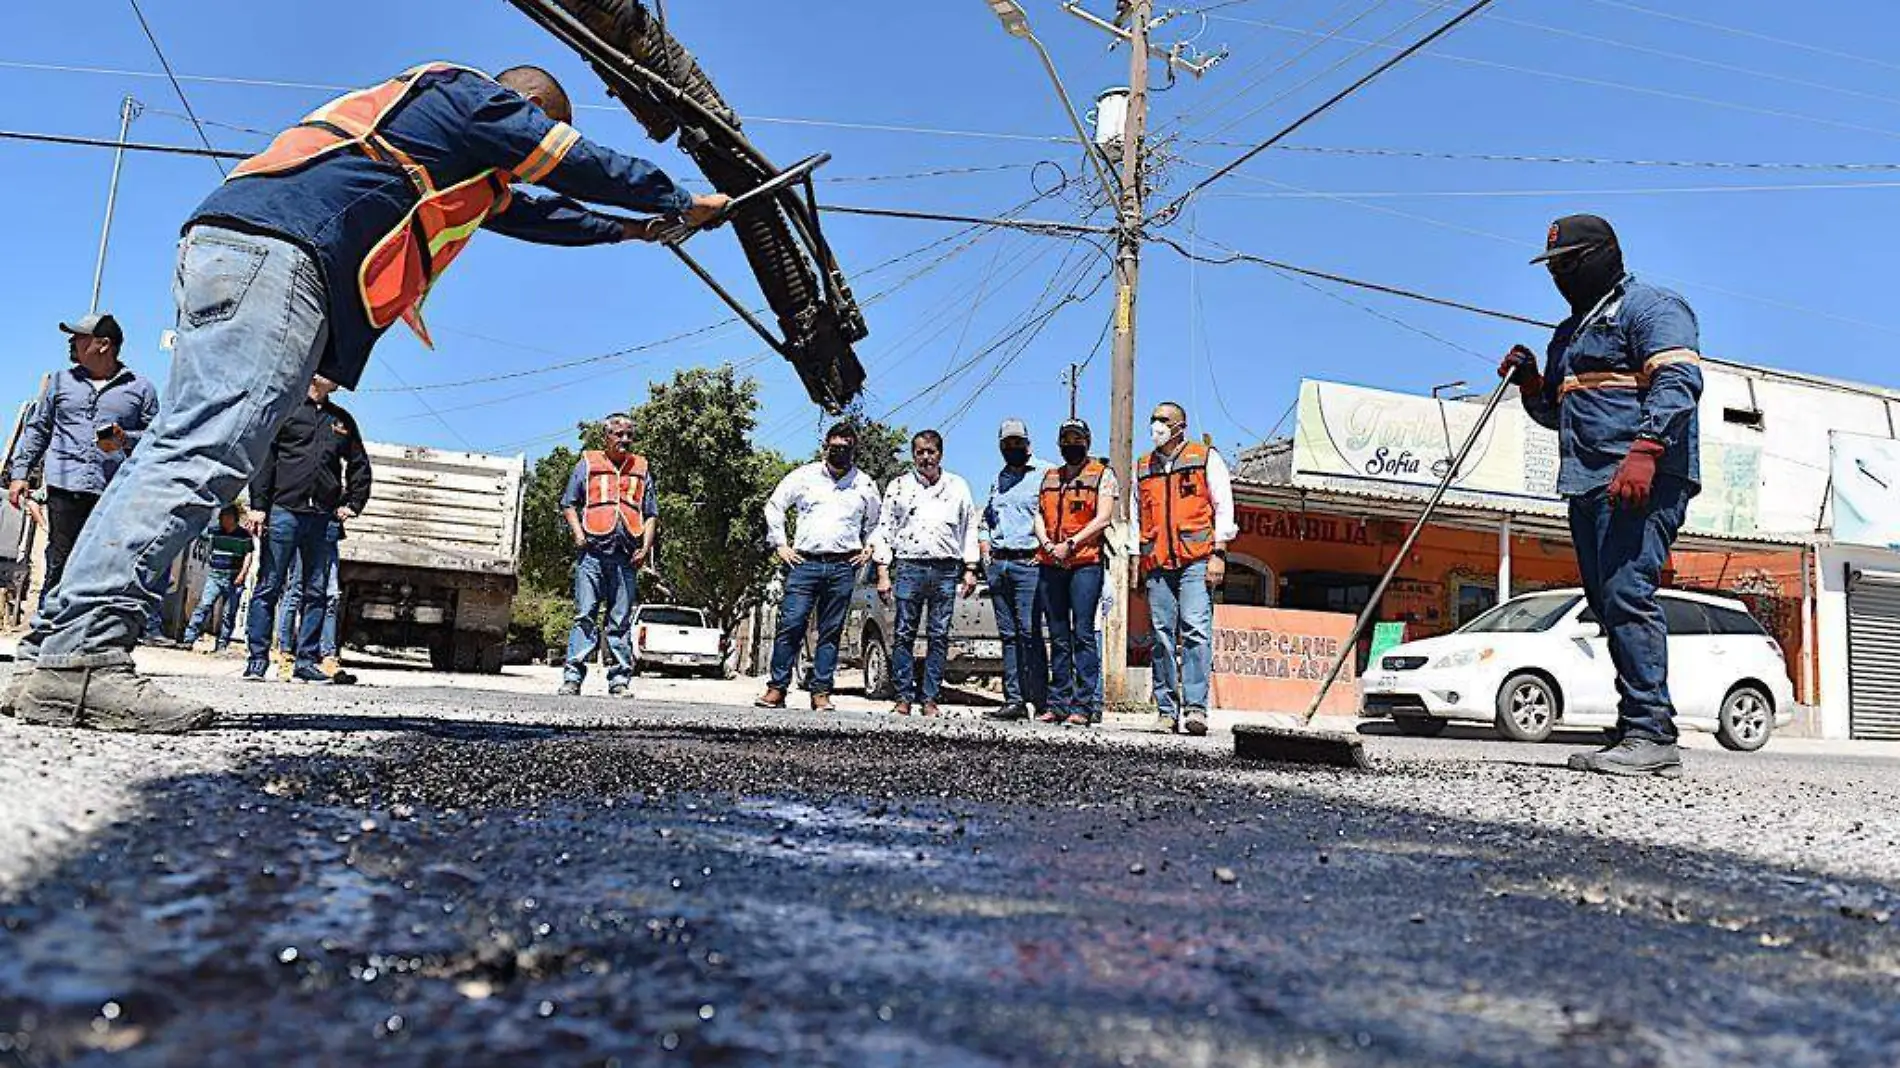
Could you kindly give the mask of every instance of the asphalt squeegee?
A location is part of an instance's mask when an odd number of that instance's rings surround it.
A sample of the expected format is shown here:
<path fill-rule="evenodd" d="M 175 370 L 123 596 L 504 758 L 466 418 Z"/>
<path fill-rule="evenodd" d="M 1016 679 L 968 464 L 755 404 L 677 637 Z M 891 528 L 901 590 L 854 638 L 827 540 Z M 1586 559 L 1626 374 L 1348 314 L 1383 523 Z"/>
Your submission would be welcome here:
<path fill-rule="evenodd" d="M 1349 661 L 1356 656 L 1357 644 L 1378 612 L 1383 596 L 1465 463 L 1512 381 L 1511 376 L 1503 376 L 1409 533 L 1354 623 L 1354 627 L 1295 729 L 1259 724 L 1235 725 L 1235 757 L 1246 760 L 1359 768 L 1370 767 L 1361 739 L 1356 735 L 1310 730 L 1312 722 Z"/>

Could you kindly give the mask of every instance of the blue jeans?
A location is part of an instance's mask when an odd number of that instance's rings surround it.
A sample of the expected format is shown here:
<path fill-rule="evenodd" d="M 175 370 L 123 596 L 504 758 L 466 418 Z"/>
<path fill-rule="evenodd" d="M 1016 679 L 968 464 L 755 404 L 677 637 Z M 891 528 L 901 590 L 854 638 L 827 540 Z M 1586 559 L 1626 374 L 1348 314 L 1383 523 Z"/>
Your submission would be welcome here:
<path fill-rule="evenodd" d="M 183 643 L 188 647 L 195 643 L 209 621 L 213 619 L 212 613 L 216 606 L 216 644 L 219 650 L 229 645 L 232 640 L 240 613 L 239 608 L 243 598 L 244 586 L 239 580 L 239 572 L 212 570 L 207 574 L 200 596 L 183 634 Z"/>
<path fill-rule="evenodd" d="M 1039 592 L 1041 567 L 1033 560 L 993 560 L 988 567 L 987 577 L 1003 653 L 1003 686 L 1005 703 L 1011 705 L 1029 703 L 1044 707 L 1048 701 L 1049 681 L 1048 655 L 1043 638 L 1043 623 Z"/>
<path fill-rule="evenodd" d="M 1151 665 L 1154 699 L 1160 714 L 1178 720 L 1186 709 L 1206 710 L 1209 704 L 1214 606 L 1212 592 L 1206 584 L 1206 561 L 1198 561 L 1180 569 L 1152 569 L 1144 577 L 1154 641 Z M 1177 673 L 1177 650 L 1181 662 Z"/>
<path fill-rule="evenodd" d="M 604 609 L 606 646 L 609 654 L 608 679 L 610 686 L 629 683 L 635 674 L 631 630 L 633 610 L 638 601 L 637 568 L 624 553 L 599 553 L 590 549 L 581 551 L 574 567 L 575 616 L 568 642 L 563 681 L 578 684 L 584 681 L 588 663 L 603 640 L 598 618 Z"/>
<path fill-rule="evenodd" d="M 164 581 L 160 575 L 208 525 L 219 507 L 237 497 L 270 447 L 278 426 L 305 391 L 327 344 L 327 300 L 318 270 L 307 254 L 288 242 L 197 224 L 182 240 L 174 289 L 178 333 L 172 365 L 156 420 L 110 485 L 82 531 L 59 584 L 25 644 L 45 669 L 129 664 L 133 646 Z"/>
<path fill-rule="evenodd" d="M 338 655 L 337 615 L 340 604 L 340 588 L 337 546 L 341 539 L 341 523 L 331 520 L 326 537 L 330 544 L 330 561 L 326 595 L 320 602 L 324 607 L 320 637 L 320 654 L 326 658 Z M 302 602 L 301 562 L 293 557 L 290 571 L 286 580 L 277 616 L 277 647 L 287 651 L 294 647 L 295 634 Z"/>
<path fill-rule="evenodd" d="M 786 577 L 771 661 L 769 686 L 782 692 L 788 690 L 799 651 L 805 640 L 808 624 L 815 612 L 817 619 L 817 644 L 807 688 L 812 694 L 829 694 L 833 688 L 838 657 L 838 647 L 859 569 L 847 560 L 834 562 L 807 560 L 791 569 Z"/>
<path fill-rule="evenodd" d="M 247 626 L 247 672 L 254 674 L 262 671 L 268 662 L 276 610 L 285 589 L 293 560 L 298 565 L 301 602 L 315 605 L 323 600 L 334 545 L 325 534 L 332 518 L 322 513 L 300 513 L 274 507 L 268 514 L 268 527 L 262 543 L 258 578 L 250 604 Z M 304 613 L 294 648 L 297 668 L 315 670 L 321 658 L 322 613 Z"/>
<path fill-rule="evenodd" d="M 1041 567 L 1040 591 L 1049 633 L 1052 677 L 1048 693 L 1049 708 L 1062 715 L 1082 714 L 1092 717 L 1102 709 L 1102 672 L 1100 635 L 1095 626 L 1105 578 L 1104 566 L 1097 563 L 1071 569 L 1054 566 Z"/>
<path fill-rule="evenodd" d="M 171 593 L 172 577 L 172 568 L 168 565 L 158 573 L 157 598 L 152 604 L 146 618 L 141 636 L 147 639 L 164 636 L 163 601 Z"/>
<path fill-rule="evenodd" d="M 891 664 L 897 699 L 904 702 L 935 702 L 940 692 L 949 645 L 949 637 L 959 577 L 964 566 L 957 560 L 898 560 L 892 565 L 895 602 L 894 640 L 892 647 Z M 914 647 L 922 612 L 928 609 L 927 650 L 921 685 L 916 677 Z"/>
<path fill-rule="evenodd" d="M 1605 629 L 1610 657 L 1617 673 L 1619 728 L 1624 737 L 1669 742 L 1676 740 L 1673 703 L 1668 690 L 1667 625 L 1656 595 L 1669 549 L 1684 522 L 1693 493 L 1685 480 L 1661 475 L 1654 482 L 1650 502 L 1643 511 L 1615 507 L 1602 488 L 1569 500 L 1569 521 L 1588 603 Z"/>

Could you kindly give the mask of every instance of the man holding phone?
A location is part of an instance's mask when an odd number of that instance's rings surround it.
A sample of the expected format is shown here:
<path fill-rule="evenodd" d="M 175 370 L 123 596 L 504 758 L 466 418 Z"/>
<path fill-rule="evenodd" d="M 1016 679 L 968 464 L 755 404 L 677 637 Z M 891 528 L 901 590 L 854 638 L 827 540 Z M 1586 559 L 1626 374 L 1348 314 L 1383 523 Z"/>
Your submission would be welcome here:
<path fill-rule="evenodd" d="M 50 374 L 23 428 L 9 473 L 9 502 L 20 508 L 29 491 L 29 473 L 44 463 L 47 529 L 46 572 L 40 602 L 61 578 L 67 557 L 104 490 L 158 414 L 158 396 L 153 384 L 121 363 L 122 328 L 110 314 L 93 314 L 58 326 L 67 335 L 69 367 Z"/>

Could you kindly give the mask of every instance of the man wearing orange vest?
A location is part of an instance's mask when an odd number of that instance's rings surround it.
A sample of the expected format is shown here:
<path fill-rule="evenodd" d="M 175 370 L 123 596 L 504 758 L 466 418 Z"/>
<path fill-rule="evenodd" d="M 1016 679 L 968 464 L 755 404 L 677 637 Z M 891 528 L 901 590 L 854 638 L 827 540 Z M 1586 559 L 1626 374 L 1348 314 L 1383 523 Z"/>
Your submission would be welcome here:
<path fill-rule="evenodd" d="M 654 166 L 584 141 L 568 123 L 573 111 L 564 90 L 544 70 L 519 66 L 494 77 L 449 63 L 430 63 L 321 107 L 238 168 L 197 210 L 185 226 L 174 288 L 178 322 L 174 361 L 160 417 L 104 498 L 69 560 L 60 591 L 41 614 L 25 646 L 38 665 L 3 702 L 26 723 L 175 733 L 207 726 L 216 716 L 210 707 L 166 694 L 134 671 L 129 655 L 147 610 L 160 595 L 154 563 L 174 560 L 223 502 L 235 498 L 315 373 L 354 389 L 381 332 L 400 319 L 426 339 L 419 310 L 430 287 L 480 228 L 550 245 L 590 245 L 659 236 L 661 225 L 601 214 L 571 197 L 701 225 L 717 221 L 726 198 L 691 196 Z M 515 183 L 545 186 L 557 196 L 517 193 Z"/>
<path fill-rule="evenodd" d="M 1195 736 L 1206 735 L 1212 661 L 1213 593 L 1224 580 L 1227 543 L 1237 535 L 1230 472 L 1217 450 L 1187 441 L 1187 414 L 1180 404 L 1158 404 L 1150 419 L 1155 450 L 1141 458 L 1135 469 L 1143 574 L 1153 635 L 1152 667 L 1153 691 L 1159 714 L 1157 728 L 1170 733 L 1178 729 Z"/>
<path fill-rule="evenodd" d="M 596 617 L 604 611 L 606 644 L 611 661 L 608 671 L 608 694 L 615 697 L 630 696 L 635 669 L 631 637 L 633 609 L 638 602 L 637 573 L 651 555 L 658 528 L 657 494 L 645 458 L 631 452 L 635 432 L 630 416 L 616 412 L 605 420 L 605 450 L 587 450 L 574 468 L 562 499 L 563 513 L 579 553 L 574 580 L 575 620 L 569 637 L 563 682 L 557 692 L 563 696 L 579 696 L 588 664 L 603 639 Z"/>
<path fill-rule="evenodd" d="M 1062 425 L 1057 437 L 1064 464 L 1044 472 L 1039 497 L 1040 509 L 1033 523 L 1041 547 L 1039 593 L 1050 637 L 1052 678 L 1047 705 L 1037 717 L 1040 722 L 1085 727 L 1101 719 L 1102 671 L 1097 616 L 1104 583 L 1104 535 L 1113 522 L 1119 492 L 1113 471 L 1100 459 L 1088 455 L 1093 434 L 1085 421 L 1073 418 Z"/>

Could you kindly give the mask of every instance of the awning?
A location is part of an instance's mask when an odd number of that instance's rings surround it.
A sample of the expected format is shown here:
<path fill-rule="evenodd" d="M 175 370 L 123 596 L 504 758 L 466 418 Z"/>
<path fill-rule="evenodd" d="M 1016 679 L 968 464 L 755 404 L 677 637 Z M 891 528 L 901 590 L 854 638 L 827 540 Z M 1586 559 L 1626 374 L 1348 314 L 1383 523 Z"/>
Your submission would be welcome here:
<path fill-rule="evenodd" d="M 1330 511 L 1371 518 L 1415 522 L 1430 493 L 1422 488 L 1415 493 L 1369 489 L 1315 488 L 1234 478 L 1237 503 L 1289 511 Z M 1455 491 L 1442 502 L 1433 517 L 1434 526 L 1494 533 L 1503 520 L 1509 517 L 1516 535 L 1570 539 L 1566 512 L 1562 504 L 1527 501 L 1515 502 L 1482 501 L 1468 494 L 1466 500 L 1457 500 Z M 1680 551 L 1705 552 L 1798 548 L 1827 542 L 1825 535 L 1760 533 L 1720 535 L 1684 532 L 1674 546 Z"/>

